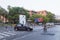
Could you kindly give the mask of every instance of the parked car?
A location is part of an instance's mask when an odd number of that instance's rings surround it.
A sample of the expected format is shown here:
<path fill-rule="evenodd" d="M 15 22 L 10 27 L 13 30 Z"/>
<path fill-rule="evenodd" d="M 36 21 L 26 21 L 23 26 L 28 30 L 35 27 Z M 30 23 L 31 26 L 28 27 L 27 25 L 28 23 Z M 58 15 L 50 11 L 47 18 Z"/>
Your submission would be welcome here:
<path fill-rule="evenodd" d="M 54 27 L 54 23 L 46 23 L 46 26 L 49 27 Z"/>
<path fill-rule="evenodd" d="M 40 23 L 39 23 L 40 26 L 44 24 Z"/>
<path fill-rule="evenodd" d="M 24 31 L 32 31 L 33 29 L 33 28 L 26 26 L 25 26 L 21 24 L 17 24 L 16 26 L 15 24 L 14 30 L 19 31 L 17 30 Z"/>

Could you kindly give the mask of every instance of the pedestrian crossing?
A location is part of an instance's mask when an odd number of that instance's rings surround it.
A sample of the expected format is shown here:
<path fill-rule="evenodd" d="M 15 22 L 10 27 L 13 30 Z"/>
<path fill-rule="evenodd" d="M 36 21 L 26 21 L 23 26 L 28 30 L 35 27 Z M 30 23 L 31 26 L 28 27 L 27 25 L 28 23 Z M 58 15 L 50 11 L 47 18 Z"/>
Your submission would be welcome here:
<path fill-rule="evenodd" d="M 5 37 L 0 35 L 0 39 L 4 38 Z"/>
<path fill-rule="evenodd" d="M 17 35 L 17 33 L 13 32 L 0 32 L 0 39 L 12 36 Z"/>
<path fill-rule="evenodd" d="M 21 36 L 26 34 L 30 32 L 22 31 L 5 31 L 1 32 L 0 30 L 0 40 L 5 39 L 13 38 L 19 36 L 17 35 Z"/>

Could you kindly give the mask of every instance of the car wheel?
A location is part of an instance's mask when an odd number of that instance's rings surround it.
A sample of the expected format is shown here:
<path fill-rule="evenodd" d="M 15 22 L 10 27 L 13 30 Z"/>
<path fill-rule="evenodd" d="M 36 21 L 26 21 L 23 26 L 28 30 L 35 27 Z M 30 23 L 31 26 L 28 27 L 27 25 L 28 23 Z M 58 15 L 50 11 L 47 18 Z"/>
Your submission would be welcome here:
<path fill-rule="evenodd" d="M 30 29 L 27 29 L 27 31 L 30 31 Z"/>
<path fill-rule="evenodd" d="M 19 29 L 16 28 L 15 30 L 17 31 Z"/>
<path fill-rule="evenodd" d="M 31 32 L 33 29 L 30 29 Z"/>

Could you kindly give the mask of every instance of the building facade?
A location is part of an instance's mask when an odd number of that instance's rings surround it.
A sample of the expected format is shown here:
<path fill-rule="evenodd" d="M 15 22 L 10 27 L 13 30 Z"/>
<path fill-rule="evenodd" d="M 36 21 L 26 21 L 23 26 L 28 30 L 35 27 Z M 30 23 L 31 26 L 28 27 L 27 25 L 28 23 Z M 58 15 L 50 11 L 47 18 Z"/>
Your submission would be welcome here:
<path fill-rule="evenodd" d="M 28 11 L 30 16 L 32 16 L 34 14 L 40 14 L 44 16 L 48 15 L 47 14 L 47 11 L 45 10 L 39 11 L 35 11 L 29 10 L 31 11 Z"/>
<path fill-rule="evenodd" d="M 2 23 L 8 22 L 8 19 L 1 15 L 0 16 L 0 22 L 4 22 Z"/>

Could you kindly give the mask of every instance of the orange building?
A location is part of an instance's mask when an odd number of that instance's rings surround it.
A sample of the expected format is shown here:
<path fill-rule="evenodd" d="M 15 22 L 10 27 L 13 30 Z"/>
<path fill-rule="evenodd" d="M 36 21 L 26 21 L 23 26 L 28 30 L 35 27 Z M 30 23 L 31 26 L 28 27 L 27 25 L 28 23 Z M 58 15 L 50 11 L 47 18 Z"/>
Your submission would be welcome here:
<path fill-rule="evenodd" d="M 1 15 L 0 16 L 0 21 L 4 22 L 2 23 L 8 22 L 8 19 Z"/>
<path fill-rule="evenodd" d="M 47 11 L 46 10 L 40 11 L 35 11 L 29 10 L 31 11 L 28 11 L 31 17 L 33 14 L 40 14 L 44 16 L 48 15 L 47 14 Z"/>
<path fill-rule="evenodd" d="M 42 14 L 40 15 L 46 16 L 47 15 L 47 11 L 45 10 L 41 11 L 38 11 L 37 14 Z"/>
<path fill-rule="evenodd" d="M 30 10 L 29 12 L 28 10 L 29 15 L 32 16 L 33 14 L 37 14 L 37 12 L 35 11 Z"/>

